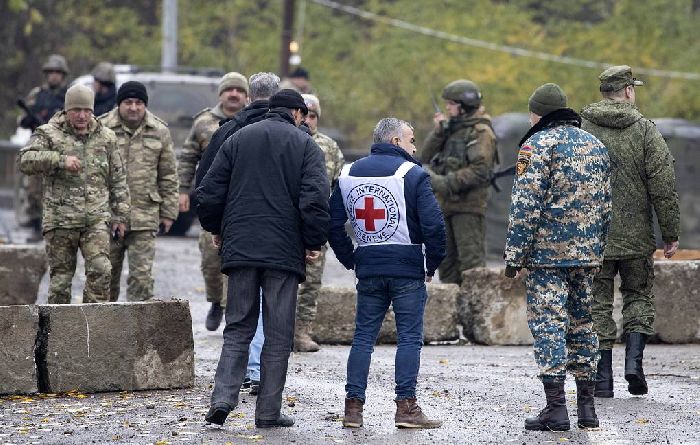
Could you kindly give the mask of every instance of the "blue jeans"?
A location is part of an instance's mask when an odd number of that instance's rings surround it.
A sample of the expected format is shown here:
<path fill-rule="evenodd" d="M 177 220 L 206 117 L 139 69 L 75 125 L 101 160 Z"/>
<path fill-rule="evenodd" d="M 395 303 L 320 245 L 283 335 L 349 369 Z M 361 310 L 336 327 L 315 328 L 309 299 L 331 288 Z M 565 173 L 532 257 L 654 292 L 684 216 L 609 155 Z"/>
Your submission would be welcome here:
<path fill-rule="evenodd" d="M 348 360 L 347 369 L 346 397 L 359 399 L 364 402 L 371 357 L 381 325 L 391 303 L 395 316 L 398 342 L 395 360 L 395 391 L 397 400 L 415 397 L 417 377 L 420 365 L 420 354 L 423 343 L 423 318 L 427 295 L 424 280 L 384 277 L 373 277 L 359 280 L 357 284 L 357 299 L 356 326 L 352 345 Z"/>
<path fill-rule="evenodd" d="M 248 362 L 247 367 L 246 377 L 254 381 L 260 381 L 260 358 L 262 349 L 264 342 L 263 317 L 262 298 L 262 288 L 260 294 L 261 297 L 260 312 L 257 324 L 257 329 L 250 345 Z"/>

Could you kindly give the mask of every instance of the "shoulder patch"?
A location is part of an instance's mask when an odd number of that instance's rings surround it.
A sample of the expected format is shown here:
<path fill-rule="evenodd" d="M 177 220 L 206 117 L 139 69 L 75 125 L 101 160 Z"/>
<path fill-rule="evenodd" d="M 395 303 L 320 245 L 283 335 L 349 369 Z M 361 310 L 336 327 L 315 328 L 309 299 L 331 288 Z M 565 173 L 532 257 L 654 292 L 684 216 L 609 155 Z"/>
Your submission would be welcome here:
<path fill-rule="evenodd" d="M 518 176 L 522 175 L 527 169 L 530 163 L 530 159 L 532 155 L 532 146 L 523 145 L 519 150 L 517 158 L 516 167 L 516 172 Z"/>

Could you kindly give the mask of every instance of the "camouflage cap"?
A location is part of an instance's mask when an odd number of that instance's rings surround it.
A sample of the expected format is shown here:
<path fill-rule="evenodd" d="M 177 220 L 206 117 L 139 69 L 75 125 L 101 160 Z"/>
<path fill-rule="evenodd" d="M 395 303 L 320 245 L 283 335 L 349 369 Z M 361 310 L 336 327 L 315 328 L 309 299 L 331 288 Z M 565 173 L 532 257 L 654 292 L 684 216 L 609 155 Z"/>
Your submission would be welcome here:
<path fill-rule="evenodd" d="M 600 92 L 614 92 L 631 85 L 636 86 L 644 85 L 643 82 L 633 77 L 631 67 L 626 65 L 621 65 L 619 66 L 613 66 L 603 71 L 599 77 L 601 83 L 600 88 Z"/>
<path fill-rule="evenodd" d="M 312 94 L 302 94 L 305 103 L 309 111 L 314 111 L 319 119 L 321 115 L 321 111 L 320 102 L 318 97 Z"/>
<path fill-rule="evenodd" d="M 62 72 L 67 75 L 69 71 L 65 58 L 61 55 L 57 54 L 51 54 L 46 61 L 42 67 L 42 72 L 53 71 L 57 71 Z"/>

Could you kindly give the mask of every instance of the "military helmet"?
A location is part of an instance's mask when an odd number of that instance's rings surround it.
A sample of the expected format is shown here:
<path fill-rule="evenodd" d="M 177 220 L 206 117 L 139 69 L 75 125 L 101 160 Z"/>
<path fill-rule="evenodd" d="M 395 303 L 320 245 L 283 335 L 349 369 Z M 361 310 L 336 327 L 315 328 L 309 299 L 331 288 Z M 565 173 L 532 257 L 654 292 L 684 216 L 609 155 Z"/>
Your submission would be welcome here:
<path fill-rule="evenodd" d="M 93 78 L 98 81 L 102 83 L 110 83 L 115 84 L 116 80 L 115 71 L 113 64 L 106 62 L 99 62 L 95 67 L 92 72 Z"/>
<path fill-rule="evenodd" d="M 67 75 L 69 71 L 66 61 L 64 57 L 58 54 L 51 54 L 48 58 L 46 62 L 42 67 L 42 72 L 51 71 L 58 71 L 62 72 Z"/>
<path fill-rule="evenodd" d="M 481 104 L 482 96 L 478 86 L 473 82 L 468 80 L 460 79 L 449 83 L 443 90 L 442 94 L 442 98 L 446 100 L 452 100 L 460 103 L 466 107 L 477 107 Z"/>

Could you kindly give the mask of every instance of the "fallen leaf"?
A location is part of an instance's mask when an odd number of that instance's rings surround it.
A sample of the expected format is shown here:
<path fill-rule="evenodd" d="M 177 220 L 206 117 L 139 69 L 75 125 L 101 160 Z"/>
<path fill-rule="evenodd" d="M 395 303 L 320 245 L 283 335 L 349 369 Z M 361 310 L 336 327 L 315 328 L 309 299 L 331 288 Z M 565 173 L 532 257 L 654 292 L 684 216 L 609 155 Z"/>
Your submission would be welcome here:
<path fill-rule="evenodd" d="M 649 419 L 641 418 L 635 421 L 636 423 L 642 425 L 647 424 L 651 421 Z"/>
<path fill-rule="evenodd" d="M 449 360 L 447 359 L 443 359 L 439 360 L 439 363 L 443 365 L 447 365 L 449 364 Z"/>

